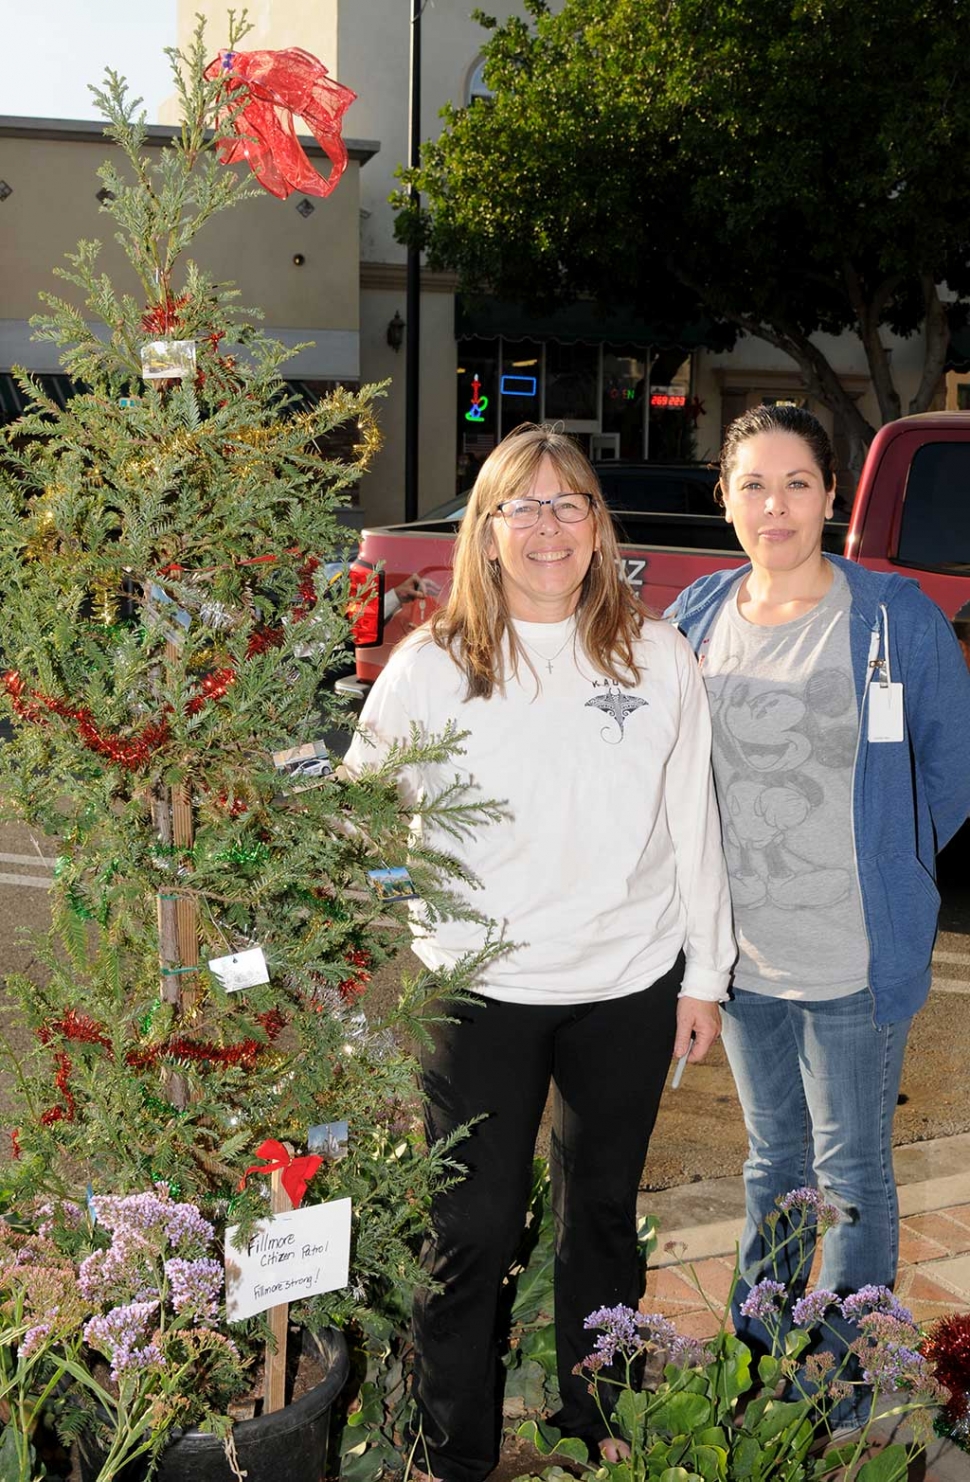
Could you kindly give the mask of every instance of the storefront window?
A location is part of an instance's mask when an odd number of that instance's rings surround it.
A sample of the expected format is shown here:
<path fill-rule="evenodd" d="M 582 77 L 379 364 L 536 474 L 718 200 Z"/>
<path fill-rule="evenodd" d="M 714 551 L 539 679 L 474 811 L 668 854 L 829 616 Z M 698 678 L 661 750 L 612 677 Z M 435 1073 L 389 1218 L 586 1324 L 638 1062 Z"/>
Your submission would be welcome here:
<path fill-rule="evenodd" d="M 541 415 L 542 376 L 543 367 L 542 346 L 539 342 L 502 340 L 502 370 L 499 388 L 500 398 L 501 432 L 503 436 L 523 422 L 539 422 Z"/>
<path fill-rule="evenodd" d="M 648 455 L 651 462 L 669 462 L 694 461 L 696 457 L 694 421 L 690 409 L 690 357 L 684 358 L 681 350 L 660 351 L 652 360 L 650 376 Z"/>
<path fill-rule="evenodd" d="M 691 359 L 680 350 L 654 351 L 633 343 L 595 344 L 501 338 L 459 339 L 456 493 L 469 489 L 481 465 L 499 439 L 524 422 L 562 423 L 589 456 L 598 461 L 614 458 L 636 462 L 692 462 L 696 460 L 695 412 L 691 391 Z"/>
<path fill-rule="evenodd" d="M 618 439 L 616 456 L 625 460 L 642 460 L 644 455 L 644 396 L 646 376 L 646 364 L 642 349 L 603 346 L 603 384 L 602 433 Z"/>
<path fill-rule="evenodd" d="M 499 421 L 498 368 L 499 344 L 498 340 L 479 340 L 467 339 L 459 342 L 457 413 L 458 422 L 456 492 L 467 490 L 474 481 L 478 469 L 498 440 Z"/>
<path fill-rule="evenodd" d="M 598 389 L 600 346 L 581 343 L 563 344 L 550 340 L 546 346 L 546 382 L 545 415 L 548 420 L 561 420 L 567 424 L 579 422 L 589 424 L 585 430 L 597 430 L 599 425 Z"/>

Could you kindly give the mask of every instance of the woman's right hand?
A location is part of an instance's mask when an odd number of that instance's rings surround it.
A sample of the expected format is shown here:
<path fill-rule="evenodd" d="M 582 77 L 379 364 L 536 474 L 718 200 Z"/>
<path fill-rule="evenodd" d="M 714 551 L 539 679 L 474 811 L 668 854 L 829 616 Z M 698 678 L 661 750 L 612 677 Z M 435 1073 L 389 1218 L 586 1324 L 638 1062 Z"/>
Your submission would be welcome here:
<path fill-rule="evenodd" d="M 695 1063 L 704 1059 L 709 1049 L 721 1033 L 721 1019 L 719 1006 L 717 1002 L 683 996 L 678 1000 L 676 1022 L 677 1026 L 673 1054 L 674 1058 L 678 1058 L 689 1051 L 689 1063 Z"/>

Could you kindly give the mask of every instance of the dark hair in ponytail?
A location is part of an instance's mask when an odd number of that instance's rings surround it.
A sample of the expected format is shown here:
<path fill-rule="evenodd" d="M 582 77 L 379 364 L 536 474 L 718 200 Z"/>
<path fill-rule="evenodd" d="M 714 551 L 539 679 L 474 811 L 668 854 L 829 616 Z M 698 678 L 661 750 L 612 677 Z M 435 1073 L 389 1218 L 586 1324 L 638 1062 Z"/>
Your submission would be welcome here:
<path fill-rule="evenodd" d="M 743 413 L 731 422 L 726 430 L 719 458 L 720 489 L 723 500 L 741 444 L 759 434 L 780 431 L 796 434 L 809 446 L 814 460 L 822 476 L 825 490 L 833 489 L 836 477 L 835 457 L 828 434 L 817 418 L 804 408 L 789 404 L 758 405 Z"/>

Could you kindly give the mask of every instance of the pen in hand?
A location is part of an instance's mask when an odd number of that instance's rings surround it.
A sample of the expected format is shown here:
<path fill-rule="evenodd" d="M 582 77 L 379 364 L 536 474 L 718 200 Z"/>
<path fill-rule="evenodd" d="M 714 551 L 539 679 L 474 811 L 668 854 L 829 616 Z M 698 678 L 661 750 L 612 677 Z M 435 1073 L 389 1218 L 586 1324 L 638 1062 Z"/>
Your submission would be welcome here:
<path fill-rule="evenodd" d="M 675 1069 L 671 1085 L 672 1089 L 679 1088 L 692 1046 L 693 1048 L 694 1038 L 692 1034 L 691 1039 L 691 1043 L 687 1050 L 678 1059 Z"/>

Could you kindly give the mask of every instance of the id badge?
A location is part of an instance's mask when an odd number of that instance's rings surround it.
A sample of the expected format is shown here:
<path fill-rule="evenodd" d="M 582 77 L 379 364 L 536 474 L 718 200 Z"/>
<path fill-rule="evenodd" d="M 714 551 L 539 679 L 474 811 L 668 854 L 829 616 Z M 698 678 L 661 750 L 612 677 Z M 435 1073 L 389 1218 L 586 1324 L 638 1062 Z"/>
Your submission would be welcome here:
<path fill-rule="evenodd" d="M 874 680 L 868 687 L 868 739 L 869 743 L 902 742 L 904 738 L 903 684 L 895 682 L 884 684 Z"/>

